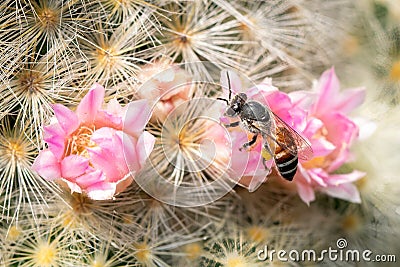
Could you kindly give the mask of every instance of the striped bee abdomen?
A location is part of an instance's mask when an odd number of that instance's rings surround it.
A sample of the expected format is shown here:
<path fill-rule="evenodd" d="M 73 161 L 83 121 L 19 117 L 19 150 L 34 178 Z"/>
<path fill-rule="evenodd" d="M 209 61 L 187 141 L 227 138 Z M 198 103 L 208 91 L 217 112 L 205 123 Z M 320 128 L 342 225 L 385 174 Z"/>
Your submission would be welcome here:
<path fill-rule="evenodd" d="M 295 175 L 297 170 L 298 162 L 297 148 L 295 144 L 294 139 L 290 132 L 286 129 L 278 126 L 277 131 L 277 143 L 275 149 L 274 158 L 276 166 L 281 176 L 287 180 L 292 181 Z M 289 148 L 290 148 L 293 152 L 290 151 Z M 280 144 L 284 144 L 285 146 L 281 145 Z"/>
<path fill-rule="evenodd" d="M 295 174 L 297 170 L 298 161 L 298 157 L 297 155 L 293 155 L 288 151 L 280 147 L 276 148 L 274 159 L 275 159 L 275 163 L 279 172 L 282 177 L 289 181 L 292 181 Z"/>

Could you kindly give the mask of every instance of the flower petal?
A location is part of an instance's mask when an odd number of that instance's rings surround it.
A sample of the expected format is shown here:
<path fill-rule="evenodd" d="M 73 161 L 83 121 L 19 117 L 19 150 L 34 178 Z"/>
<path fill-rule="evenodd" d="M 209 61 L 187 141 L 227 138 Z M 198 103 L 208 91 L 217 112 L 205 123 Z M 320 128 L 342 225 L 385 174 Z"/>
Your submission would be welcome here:
<path fill-rule="evenodd" d="M 123 124 L 123 130 L 124 132 L 134 136 L 138 136 L 142 132 L 149 120 L 151 116 L 151 111 L 147 101 L 143 99 L 144 100 L 139 100 L 129 103 L 126 107 L 126 111 Z"/>
<path fill-rule="evenodd" d="M 325 187 L 327 184 L 326 185 L 326 180 L 329 179 L 329 174 L 324 171 L 323 169 L 319 168 L 316 168 L 308 170 L 308 173 L 312 180 L 312 181 L 316 182 L 319 186 Z"/>
<path fill-rule="evenodd" d="M 310 110 L 311 107 L 315 101 L 317 99 L 318 95 L 316 92 L 304 91 L 293 91 L 288 94 L 294 106 L 301 108 L 305 110 Z"/>
<path fill-rule="evenodd" d="M 315 105 L 313 106 L 312 113 L 320 116 L 330 111 L 334 100 L 339 94 L 340 86 L 339 81 L 336 75 L 333 66 L 332 68 L 324 72 L 321 76 L 318 83 L 318 88 L 319 96 L 317 100 Z"/>
<path fill-rule="evenodd" d="M 95 83 L 88 93 L 84 96 L 77 108 L 76 112 L 78 116 L 80 121 L 84 123 L 91 123 L 94 121 L 98 111 L 101 109 L 104 99 L 105 89 L 100 84 L 96 83 Z"/>
<path fill-rule="evenodd" d="M 40 151 L 32 166 L 32 169 L 38 173 L 39 175 L 48 180 L 52 180 L 57 179 L 61 177 L 61 171 L 60 164 L 56 156 L 49 150 L 44 150 Z"/>
<path fill-rule="evenodd" d="M 75 180 L 75 181 L 80 187 L 84 189 L 99 183 L 105 181 L 106 178 L 101 170 L 95 170 L 91 171 L 82 175 L 76 179 Z"/>
<path fill-rule="evenodd" d="M 331 142 L 337 147 L 342 147 L 342 145 L 350 145 L 353 140 L 357 137 L 358 133 L 358 128 L 356 124 L 346 116 L 342 114 L 338 113 L 332 113 L 324 118 L 323 121 L 328 133 L 327 139 Z"/>
<path fill-rule="evenodd" d="M 340 99 L 335 104 L 335 110 L 340 112 L 346 114 L 350 112 L 355 108 L 361 105 L 364 101 L 366 96 L 366 92 L 365 88 L 358 88 L 354 89 L 350 89 L 345 91 L 341 93 Z"/>
<path fill-rule="evenodd" d="M 316 118 L 310 118 L 308 122 L 307 123 L 306 127 L 303 131 L 302 134 L 307 137 L 310 138 L 312 138 L 319 130 L 323 126 L 323 122 L 320 120 Z"/>
<path fill-rule="evenodd" d="M 52 106 L 56 117 L 59 124 L 67 136 L 74 132 L 79 126 L 79 123 L 77 115 L 72 111 L 66 107 L 60 104 L 55 104 Z"/>
<path fill-rule="evenodd" d="M 123 145 L 123 151 L 126 162 L 129 169 L 134 174 L 141 168 L 136 150 L 137 142 L 136 138 L 135 138 L 124 133 L 123 134 L 123 139 L 122 137 Z"/>
<path fill-rule="evenodd" d="M 66 157 L 61 161 L 61 174 L 63 178 L 72 179 L 70 178 L 75 178 L 81 175 L 86 171 L 89 166 L 89 159 L 86 158 L 78 155 L 70 155 Z"/>
<path fill-rule="evenodd" d="M 323 157 L 329 155 L 336 147 L 331 143 L 325 139 L 323 138 L 319 138 L 321 139 L 313 139 L 312 142 L 313 156 L 316 157 Z"/>
<path fill-rule="evenodd" d="M 144 131 L 139 137 L 136 147 L 136 151 L 138 158 L 139 163 L 142 168 L 144 164 L 153 149 L 155 142 L 155 138 L 153 135 L 146 131 Z"/>
<path fill-rule="evenodd" d="M 175 76 L 175 70 L 173 68 L 169 68 L 169 69 L 164 70 L 161 72 L 152 77 L 154 79 L 159 81 L 160 82 L 170 82 L 174 80 Z"/>
<path fill-rule="evenodd" d="M 105 111 L 98 111 L 96 118 L 95 124 L 96 128 L 107 127 L 114 128 L 118 130 L 122 130 L 123 126 L 122 119 L 122 117 L 114 115 Z"/>
<path fill-rule="evenodd" d="M 257 175 L 255 175 L 251 176 L 251 180 L 250 181 L 247 188 L 249 192 L 253 192 L 257 190 L 263 183 L 265 183 L 268 178 L 266 173 L 264 172 L 266 171 L 259 171 Z M 238 182 L 241 183 L 241 181 Z"/>
<path fill-rule="evenodd" d="M 330 186 L 325 188 L 321 188 L 320 191 L 324 192 L 329 195 L 333 197 L 339 198 L 345 200 L 355 203 L 361 203 L 361 200 L 359 192 L 357 188 L 354 184 L 350 183 L 345 183 L 347 184 L 341 184 L 337 186 Z"/>
<path fill-rule="evenodd" d="M 65 185 L 71 190 L 71 194 L 75 192 L 80 194 L 81 192 L 82 194 L 82 190 L 80 186 L 74 182 L 68 181 L 70 180 L 64 179 L 62 178 L 60 183 L 65 186 Z"/>
<path fill-rule="evenodd" d="M 134 175 L 133 177 L 132 173 L 130 173 L 127 175 L 121 180 L 116 183 L 116 187 L 115 194 L 117 194 L 124 191 L 134 180 Z"/>
<path fill-rule="evenodd" d="M 111 183 L 101 182 L 88 187 L 86 190 L 88 197 L 94 200 L 105 200 L 112 199 L 115 194 L 116 190 L 116 183 Z"/>
<path fill-rule="evenodd" d="M 106 111 L 116 116 L 120 116 L 122 117 L 123 113 L 122 115 L 123 110 L 117 99 L 113 98 L 107 103 L 107 107 Z"/>
<path fill-rule="evenodd" d="M 360 179 L 366 175 L 366 173 L 364 172 L 358 171 L 356 170 L 352 172 L 347 174 L 334 174 L 330 175 L 328 182 L 331 185 L 338 185 L 342 184 L 349 183 L 356 181 Z"/>
<path fill-rule="evenodd" d="M 299 182 L 297 183 L 296 184 L 298 193 L 303 202 L 307 204 L 308 205 L 313 201 L 315 200 L 315 194 L 313 189 L 310 185 Z"/>
<path fill-rule="evenodd" d="M 89 153 L 93 167 L 97 169 L 102 170 L 105 174 L 108 182 L 114 182 L 118 181 L 124 177 L 129 171 L 128 167 L 125 160 L 124 154 L 124 150 L 122 140 L 122 135 L 121 131 L 117 131 L 113 129 L 104 127 L 94 132 L 92 136 L 92 140 L 99 146 L 91 148 L 86 148 Z"/>
<path fill-rule="evenodd" d="M 44 127 L 44 135 L 43 139 L 47 144 L 50 151 L 56 156 L 60 162 L 64 155 L 65 145 L 65 137 L 66 139 L 65 133 L 62 129 L 60 125 L 57 123 L 55 123 Z"/>

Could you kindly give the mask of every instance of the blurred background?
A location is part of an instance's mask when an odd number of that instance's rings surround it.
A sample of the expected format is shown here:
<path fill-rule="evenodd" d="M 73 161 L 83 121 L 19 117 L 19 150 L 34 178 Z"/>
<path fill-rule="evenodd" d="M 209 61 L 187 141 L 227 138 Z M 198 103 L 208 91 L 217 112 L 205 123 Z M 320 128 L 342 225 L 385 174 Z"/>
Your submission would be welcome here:
<path fill-rule="evenodd" d="M 0 4 L 0 210 L 0 266 L 160 266 L 305 266 L 397 266 L 395 262 L 336 261 L 326 258 L 322 261 L 260 261 L 256 254 L 267 245 L 272 249 L 313 249 L 319 252 L 330 247 L 337 248 L 337 239 L 344 238 L 348 243 L 348 249 L 371 250 L 373 254 L 394 255 L 400 262 L 400 188 L 400 109 L 400 2 L 396 0 L 281 0 L 259 1 L 198 0 L 190 1 L 156 0 L 3 0 Z M 188 208 L 172 206 L 154 199 L 134 183 L 125 191 L 109 201 L 95 201 L 45 180 L 32 170 L 31 166 L 39 151 L 46 147 L 43 137 L 43 126 L 49 124 L 53 115 L 52 104 L 58 103 L 74 109 L 96 81 L 106 88 L 106 101 L 116 99 L 123 105 L 135 99 L 149 97 L 139 90 L 155 74 L 176 64 L 209 61 L 207 64 L 185 64 L 177 73 L 206 79 L 218 75 L 215 70 L 232 69 L 248 77 L 256 84 L 270 77 L 274 86 L 287 93 L 302 90 L 310 91 L 322 73 L 333 66 L 343 89 L 365 86 L 367 94 L 363 105 L 349 115 L 360 128 L 359 138 L 352 146 L 353 159 L 339 171 L 358 169 L 367 175 L 356 182 L 362 202 L 357 204 L 319 194 L 309 206 L 303 203 L 292 186 L 270 179 L 253 193 L 238 186 L 222 198 L 210 204 Z M 155 134 L 159 129 L 152 121 L 147 128 Z"/>

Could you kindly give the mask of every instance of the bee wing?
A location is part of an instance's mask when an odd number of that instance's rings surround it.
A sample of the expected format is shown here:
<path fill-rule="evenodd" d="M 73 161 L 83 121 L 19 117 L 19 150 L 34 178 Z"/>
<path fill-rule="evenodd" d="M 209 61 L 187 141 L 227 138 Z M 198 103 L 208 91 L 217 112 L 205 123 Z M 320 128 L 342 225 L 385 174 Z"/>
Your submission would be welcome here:
<path fill-rule="evenodd" d="M 272 157 L 275 150 L 276 143 L 278 143 L 279 144 L 273 136 L 275 136 L 275 122 L 271 120 L 269 123 L 268 123 L 257 121 L 252 122 L 252 127 L 253 127 L 258 130 L 264 139 L 265 139 L 264 142 L 268 142 L 268 146 L 267 144 L 268 150 L 262 152 L 264 153 L 268 153 Z M 268 107 L 268 112 L 270 113 L 270 117 L 274 117 L 273 116 L 272 112 L 271 112 Z M 269 156 L 263 158 L 269 158 Z M 265 148 L 265 143 L 264 146 Z"/>
<path fill-rule="evenodd" d="M 277 115 L 271 111 L 273 115 L 275 123 L 275 129 L 274 136 L 268 136 L 271 138 L 280 146 L 286 149 L 293 155 L 298 155 L 299 159 L 306 160 L 310 160 L 313 156 L 313 151 L 309 142 L 298 133 L 290 126 L 285 122 Z"/>

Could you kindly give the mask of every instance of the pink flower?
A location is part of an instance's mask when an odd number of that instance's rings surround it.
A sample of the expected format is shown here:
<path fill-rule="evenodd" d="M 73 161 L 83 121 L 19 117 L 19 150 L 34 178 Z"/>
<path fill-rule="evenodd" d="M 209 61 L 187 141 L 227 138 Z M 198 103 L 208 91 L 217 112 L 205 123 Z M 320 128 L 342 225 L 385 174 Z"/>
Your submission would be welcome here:
<path fill-rule="evenodd" d="M 344 93 L 340 93 L 340 87 L 338 79 L 333 68 L 323 73 L 318 83 L 314 94 L 304 94 L 301 96 L 294 94 L 293 100 L 300 106 L 308 109 L 308 116 L 306 128 L 301 133 L 310 140 L 314 153 L 314 157 L 309 161 L 301 163 L 295 178 L 299 194 L 303 201 L 307 203 L 315 199 L 314 189 L 324 192 L 329 195 L 358 203 L 360 200 L 359 192 L 353 182 L 363 177 L 365 173 L 356 170 L 350 173 L 344 174 L 334 174 L 343 164 L 351 160 L 350 147 L 352 143 L 358 136 L 358 126 L 346 115 L 351 111 L 362 103 L 365 97 L 365 90 L 361 89 L 346 90 Z M 314 98 L 314 101 L 306 101 L 307 98 Z"/>
<path fill-rule="evenodd" d="M 44 128 L 44 139 L 48 145 L 48 149 L 41 150 L 32 167 L 40 175 L 48 180 L 56 180 L 60 183 L 69 187 L 72 192 L 84 193 L 94 200 L 110 199 L 116 194 L 122 191 L 133 182 L 134 176 L 142 167 L 153 147 L 155 139 L 151 134 L 143 130 L 150 116 L 150 108 L 145 100 L 134 101 L 122 108 L 116 100 L 111 100 L 108 104 L 106 109 L 102 109 L 105 91 L 101 85 L 95 84 L 88 93 L 81 101 L 75 112 L 60 104 L 53 105 L 55 116 L 50 124 Z"/>
<path fill-rule="evenodd" d="M 140 98 L 149 100 L 154 109 L 152 114 L 153 118 L 151 119 L 157 119 L 161 121 L 164 121 L 168 114 L 178 106 L 189 99 L 191 91 L 190 80 L 189 75 L 182 69 L 179 66 L 175 65 L 166 60 L 162 60 L 151 64 L 145 65 L 142 69 L 138 77 L 142 84 L 139 88 L 137 93 Z"/>

